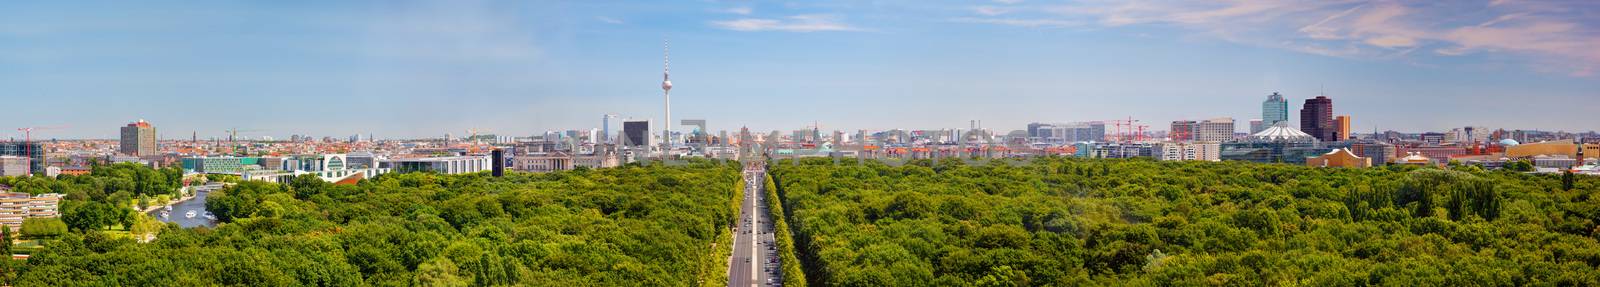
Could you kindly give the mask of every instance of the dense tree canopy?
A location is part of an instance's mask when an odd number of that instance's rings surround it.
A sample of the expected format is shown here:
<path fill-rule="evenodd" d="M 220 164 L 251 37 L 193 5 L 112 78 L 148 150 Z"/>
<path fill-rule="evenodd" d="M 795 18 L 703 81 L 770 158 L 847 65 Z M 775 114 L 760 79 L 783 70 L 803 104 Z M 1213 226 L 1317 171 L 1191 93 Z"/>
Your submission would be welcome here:
<path fill-rule="evenodd" d="M 771 165 L 807 277 L 814 284 L 837 286 L 1244 285 L 1366 285 L 1432 286 L 1449 285 L 1600 285 L 1600 195 L 1600 179 L 1578 176 L 1567 189 L 1559 176 L 1472 169 L 1448 170 L 1399 167 L 1365 169 L 1329 169 L 1277 164 L 1042 158 L 1028 162 L 998 161 L 971 167 L 955 161 L 922 161 L 896 168 L 875 163 L 834 165 L 825 159 Z"/>
<path fill-rule="evenodd" d="M 697 161 L 682 167 L 649 166 L 536 174 L 514 173 L 498 179 L 485 174 L 449 175 L 418 173 L 384 175 L 355 185 L 330 185 L 298 179 L 287 185 L 247 181 L 208 195 L 207 205 L 224 223 L 214 229 L 168 226 L 150 243 L 111 237 L 76 220 L 66 220 L 76 230 L 51 241 L 21 267 L 13 283 L 17 286 L 210 286 L 214 285 L 287 286 L 315 285 L 442 286 L 532 285 L 551 286 L 653 286 L 716 285 L 719 274 L 725 276 L 726 252 L 713 251 L 713 242 L 730 237 L 739 165 Z M 97 202 L 87 202 L 75 212 L 98 212 Z M 96 214 L 81 220 L 101 220 Z"/>

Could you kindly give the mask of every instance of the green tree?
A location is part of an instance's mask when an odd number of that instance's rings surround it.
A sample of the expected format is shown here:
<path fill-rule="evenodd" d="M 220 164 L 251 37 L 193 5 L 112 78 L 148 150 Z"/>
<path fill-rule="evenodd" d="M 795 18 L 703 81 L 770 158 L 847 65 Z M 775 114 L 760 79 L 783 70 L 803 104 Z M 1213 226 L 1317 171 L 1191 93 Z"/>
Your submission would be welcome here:
<path fill-rule="evenodd" d="M 1562 189 L 1570 191 L 1574 188 L 1576 177 L 1570 170 L 1564 170 L 1561 181 L 1562 181 Z"/>
<path fill-rule="evenodd" d="M 418 286 L 441 287 L 447 287 L 468 286 L 472 283 L 470 278 L 465 278 L 459 274 L 459 268 L 448 258 L 442 257 L 427 261 L 416 268 L 416 276 L 413 285 Z"/>
<path fill-rule="evenodd" d="M 295 198 L 304 200 L 310 198 L 315 195 L 322 194 L 330 184 L 323 180 L 315 174 L 302 174 L 291 179 L 290 186 L 294 192 Z"/>
<path fill-rule="evenodd" d="M 28 218 L 24 220 L 20 230 L 23 238 L 31 238 L 35 239 L 42 238 L 51 238 L 65 234 L 68 230 L 67 226 L 61 219 L 55 218 Z"/>

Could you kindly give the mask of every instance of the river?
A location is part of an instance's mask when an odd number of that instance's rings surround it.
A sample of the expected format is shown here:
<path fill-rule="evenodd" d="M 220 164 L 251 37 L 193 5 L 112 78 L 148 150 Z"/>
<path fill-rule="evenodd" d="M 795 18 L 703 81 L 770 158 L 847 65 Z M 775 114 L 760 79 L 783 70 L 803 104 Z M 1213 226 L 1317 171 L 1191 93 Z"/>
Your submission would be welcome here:
<path fill-rule="evenodd" d="M 205 205 L 207 195 L 211 189 L 201 188 L 197 188 L 195 196 L 191 199 L 174 204 L 168 218 L 160 218 L 160 212 L 165 208 L 159 208 L 151 212 L 150 215 L 164 222 L 173 222 L 178 224 L 184 228 L 189 228 L 202 226 L 209 227 L 214 227 L 217 222 L 204 218 L 206 212 Z M 196 216 L 192 218 L 186 218 L 185 214 L 191 210 L 196 212 Z"/>

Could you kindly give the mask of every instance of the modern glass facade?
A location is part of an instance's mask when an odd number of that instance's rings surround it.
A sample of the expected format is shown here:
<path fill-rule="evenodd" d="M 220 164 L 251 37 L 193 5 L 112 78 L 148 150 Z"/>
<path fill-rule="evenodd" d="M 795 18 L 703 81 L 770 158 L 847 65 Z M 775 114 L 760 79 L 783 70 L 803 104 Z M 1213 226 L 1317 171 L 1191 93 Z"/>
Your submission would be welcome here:
<path fill-rule="evenodd" d="M 1262 104 L 1262 126 L 1271 126 L 1276 123 L 1288 120 L 1287 106 L 1288 108 L 1287 100 L 1281 95 L 1275 92 L 1268 97 Z"/>
<path fill-rule="evenodd" d="M 17 156 L 26 157 L 30 158 L 30 169 L 32 174 L 45 174 L 45 160 L 44 156 L 45 152 L 41 143 L 33 142 L 24 144 L 23 142 L 0 142 L 0 155 Z"/>

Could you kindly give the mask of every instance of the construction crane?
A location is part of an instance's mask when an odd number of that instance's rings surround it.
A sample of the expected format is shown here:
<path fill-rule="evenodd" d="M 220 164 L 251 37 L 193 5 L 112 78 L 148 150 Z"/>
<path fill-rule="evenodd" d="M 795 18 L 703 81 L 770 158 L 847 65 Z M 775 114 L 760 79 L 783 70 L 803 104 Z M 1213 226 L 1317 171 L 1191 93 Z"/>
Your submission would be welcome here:
<path fill-rule="evenodd" d="M 67 128 L 69 126 L 43 126 L 41 127 L 27 127 L 17 128 L 17 130 L 25 133 L 25 138 L 23 144 L 23 156 L 32 159 L 31 146 L 31 132 L 37 130 L 54 130 Z"/>
<path fill-rule="evenodd" d="M 481 143 L 481 140 L 478 139 L 478 137 L 480 129 L 476 128 L 470 128 L 465 131 L 469 134 L 468 140 L 469 139 L 470 139 L 474 141 L 474 143 Z"/>
<path fill-rule="evenodd" d="M 1111 134 L 1112 136 L 1107 139 L 1108 142 L 1126 142 L 1130 141 L 1129 134 L 1133 133 L 1137 127 L 1137 125 L 1140 121 L 1129 117 L 1126 119 L 1120 119 L 1106 120 L 1102 122 L 1111 123 L 1115 128 Z"/>

